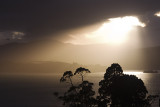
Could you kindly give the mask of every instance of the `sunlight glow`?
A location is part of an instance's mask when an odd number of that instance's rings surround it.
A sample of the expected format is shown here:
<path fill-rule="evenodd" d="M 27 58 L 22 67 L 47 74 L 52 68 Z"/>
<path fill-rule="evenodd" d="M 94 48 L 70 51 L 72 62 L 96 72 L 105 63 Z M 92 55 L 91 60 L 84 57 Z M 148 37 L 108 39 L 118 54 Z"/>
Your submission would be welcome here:
<path fill-rule="evenodd" d="M 155 13 L 156 16 L 159 17 L 160 17 L 160 12 Z"/>
<path fill-rule="evenodd" d="M 114 44 L 118 44 L 122 43 L 126 41 L 128 35 L 129 35 L 128 33 L 134 28 L 138 26 L 141 27 L 145 27 L 145 24 L 139 21 L 140 20 L 136 17 L 130 16 L 128 16 L 124 17 L 112 18 L 108 19 L 108 21 L 104 23 L 103 24 L 100 28 L 95 31 L 88 33 L 75 35 L 71 35 L 69 36 L 73 39 L 65 42 L 67 43 L 78 44 L 94 44 L 101 43 L 99 44 L 105 43 Z"/>
<path fill-rule="evenodd" d="M 143 74 L 143 72 L 136 72 L 132 71 L 134 72 L 124 72 L 124 74 L 132 75 Z"/>

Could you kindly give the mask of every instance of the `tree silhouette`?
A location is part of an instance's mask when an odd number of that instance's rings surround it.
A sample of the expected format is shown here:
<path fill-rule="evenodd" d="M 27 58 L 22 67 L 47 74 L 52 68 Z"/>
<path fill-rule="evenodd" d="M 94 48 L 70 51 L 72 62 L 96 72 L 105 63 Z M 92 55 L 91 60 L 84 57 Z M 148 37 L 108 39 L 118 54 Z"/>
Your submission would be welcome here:
<path fill-rule="evenodd" d="M 106 107 L 110 105 L 110 107 L 150 107 L 154 100 L 157 96 L 151 95 L 147 97 L 146 96 L 146 95 L 148 92 L 142 80 L 133 75 L 127 75 L 123 74 L 123 71 L 120 65 L 115 63 L 114 63 L 107 69 L 105 74 L 104 75 L 104 79 L 99 82 L 99 85 L 100 87 L 98 91 L 99 92 L 99 96 L 97 96 L 98 104 L 99 107 Z"/>
<path fill-rule="evenodd" d="M 74 74 L 74 75 L 79 74 L 81 77 L 83 83 L 84 80 L 84 76 L 86 73 L 90 73 L 90 70 L 89 70 L 85 68 L 80 67 L 78 68 L 77 68 Z"/>
<path fill-rule="evenodd" d="M 83 81 L 80 85 L 79 83 L 78 90 L 78 94 L 77 95 L 79 99 L 79 104 L 80 102 L 81 107 L 93 107 L 91 106 L 95 105 L 95 98 L 93 97 L 95 94 L 95 90 L 94 92 L 92 87 L 93 85 L 94 84 L 87 81 Z"/>
<path fill-rule="evenodd" d="M 59 97 L 59 100 L 60 98 L 63 102 L 63 105 L 68 105 L 70 107 L 91 107 L 96 104 L 95 103 L 96 99 L 93 96 L 95 95 L 95 91 L 93 91 L 93 88 L 92 88 L 94 84 L 88 81 L 84 81 L 84 76 L 86 73 L 90 73 L 90 71 L 88 69 L 80 67 L 81 68 L 77 68 L 74 74 L 74 75 L 73 75 L 72 71 L 68 71 L 64 72 L 63 76 L 61 77 L 60 82 L 62 82 L 69 81 L 69 82 L 71 85 L 71 87 L 69 87 L 68 91 L 64 93 L 64 95 Z M 82 79 L 82 81 L 79 85 L 75 86 L 72 81 L 72 79 L 70 79 L 75 75 L 77 74 L 81 74 L 80 75 Z M 59 94 L 56 92 L 53 94 L 58 97 Z"/>
<path fill-rule="evenodd" d="M 61 76 L 60 82 L 64 82 L 68 80 L 69 80 L 70 83 L 73 87 L 72 79 L 71 79 L 73 75 L 72 71 L 68 71 L 64 72 L 64 73 L 62 77 Z"/>
<path fill-rule="evenodd" d="M 132 75 L 121 75 L 123 76 L 118 76 L 114 79 L 112 84 L 110 86 L 111 103 L 111 107 L 116 107 L 114 106 L 122 107 L 126 106 L 127 107 L 143 107 L 148 106 L 148 103 L 146 99 L 146 95 L 148 92 L 142 80 L 137 78 L 136 76 Z"/>
<path fill-rule="evenodd" d="M 99 82 L 99 86 L 100 86 L 98 90 L 99 95 L 95 97 L 94 98 L 95 92 L 94 90 L 93 92 L 93 83 L 84 80 L 84 75 L 91 72 L 87 69 L 81 67 L 76 69 L 76 70 L 73 76 L 72 71 L 68 71 L 64 72 L 63 76 L 61 77 L 60 82 L 68 81 L 71 85 L 68 90 L 64 94 L 64 95 L 59 97 L 63 102 L 63 104 L 68 106 L 71 107 L 117 107 L 150 107 L 153 102 L 158 96 L 156 95 L 150 95 L 147 97 L 148 92 L 142 80 L 133 75 L 129 75 L 123 74 L 123 71 L 120 65 L 116 63 L 115 63 L 110 66 L 112 67 L 108 67 L 105 74 L 104 75 L 104 79 Z M 82 79 L 81 83 L 75 86 L 72 81 L 72 77 L 76 74 L 80 74 L 80 76 Z M 58 97 L 59 93 L 55 92 L 54 95 Z"/>
<path fill-rule="evenodd" d="M 104 106 L 104 107 L 108 105 L 111 101 L 110 97 L 111 93 L 111 84 L 112 84 L 114 79 L 118 76 L 122 76 L 123 75 L 123 71 L 120 65 L 116 63 L 115 63 L 111 65 L 112 66 L 107 68 L 109 69 L 107 69 L 105 74 L 104 75 L 104 79 L 99 82 L 99 85 L 100 87 L 98 91 L 99 93 L 99 97 L 98 95 L 97 99 L 99 103 L 99 106 Z"/>

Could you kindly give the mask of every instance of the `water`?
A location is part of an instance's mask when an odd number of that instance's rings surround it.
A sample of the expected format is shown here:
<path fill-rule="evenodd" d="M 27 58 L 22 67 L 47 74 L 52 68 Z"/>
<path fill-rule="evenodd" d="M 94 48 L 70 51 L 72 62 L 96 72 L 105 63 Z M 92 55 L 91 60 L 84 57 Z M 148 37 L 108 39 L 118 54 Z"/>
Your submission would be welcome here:
<path fill-rule="evenodd" d="M 62 74 L 0 74 L 0 107 L 61 107 L 62 102 L 61 102 L 53 96 L 53 92 L 57 91 L 61 93 L 69 87 L 69 84 L 66 85 L 62 83 L 59 83 L 59 78 L 60 78 Z M 142 79 L 144 82 L 149 92 L 149 94 L 160 94 L 160 74 L 158 73 L 136 73 L 137 77 Z M 98 82 L 103 79 L 104 72 L 100 72 L 102 73 L 95 73 L 87 74 L 85 77 L 85 79 L 90 81 L 93 82 L 94 82 L 94 90 L 97 90 L 98 88 Z M 158 102 L 156 102 L 153 107 L 154 107 L 158 106 Z M 80 78 L 76 77 L 77 78 L 72 78 L 76 80 L 80 80 Z M 75 84 L 79 83 L 76 81 Z"/>
<path fill-rule="evenodd" d="M 58 107 L 57 103 L 56 103 L 57 101 L 53 95 L 53 93 L 55 90 L 62 91 L 63 87 L 60 85 L 58 80 L 60 76 L 52 74 L 12 74 L 10 75 L 6 74 L 2 74 L 0 77 L 0 107 Z"/>

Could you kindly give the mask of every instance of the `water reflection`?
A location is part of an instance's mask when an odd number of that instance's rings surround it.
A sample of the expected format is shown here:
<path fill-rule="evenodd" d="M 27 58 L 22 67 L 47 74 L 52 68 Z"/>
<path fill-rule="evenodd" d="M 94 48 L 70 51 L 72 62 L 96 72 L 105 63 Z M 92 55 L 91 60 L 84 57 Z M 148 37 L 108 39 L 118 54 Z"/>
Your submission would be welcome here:
<path fill-rule="evenodd" d="M 57 91 L 58 90 L 60 92 L 65 92 L 67 85 L 61 84 L 59 81 L 59 80 L 62 75 L 63 74 L 53 74 L 50 73 L 46 74 L 22 74 L 24 75 L 16 74 L 18 75 L 14 74 L 15 75 L 10 74 L 0 75 L 0 87 L 1 85 L 0 91 L 3 92 L 0 97 L 0 101 L 5 102 L 0 104 L 1 107 L 5 106 L 3 104 L 7 105 L 6 106 L 6 107 L 10 107 L 16 105 L 16 107 L 23 107 L 28 105 L 31 107 L 38 107 L 44 105 L 47 107 L 47 106 L 51 106 L 55 107 L 58 105 L 54 105 L 58 102 L 53 96 L 53 92 Z M 139 71 L 133 72 L 135 71 L 129 71 L 131 72 L 127 72 L 127 74 L 131 75 L 135 75 L 139 78 L 143 80 L 147 89 L 150 95 L 151 94 L 156 94 L 160 95 L 160 73 L 143 73 L 143 71 Z M 96 73 L 90 73 L 86 75 L 85 75 L 84 79 L 94 83 L 94 90 L 98 90 L 99 86 L 99 81 L 102 80 L 105 72 L 100 72 Z M 81 79 L 79 78 L 74 78 L 77 79 Z M 125 74 L 126 72 L 126 71 L 124 72 Z"/>
<path fill-rule="evenodd" d="M 142 72 L 144 71 L 139 71 L 127 70 L 129 71 L 124 71 L 124 74 L 132 75 L 136 75 L 144 73 Z"/>

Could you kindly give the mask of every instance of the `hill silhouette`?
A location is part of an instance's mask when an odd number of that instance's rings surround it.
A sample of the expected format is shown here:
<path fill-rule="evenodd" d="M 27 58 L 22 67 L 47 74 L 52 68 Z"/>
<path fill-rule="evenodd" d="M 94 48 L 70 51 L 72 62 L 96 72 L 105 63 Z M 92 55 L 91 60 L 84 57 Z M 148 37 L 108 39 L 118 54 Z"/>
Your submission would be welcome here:
<path fill-rule="evenodd" d="M 44 61 L 36 61 L 34 62 L 0 62 L 0 72 L 7 73 L 61 73 L 65 71 L 67 69 L 72 70 L 77 68 L 81 66 L 87 67 L 91 69 L 92 71 L 93 69 L 93 72 L 99 71 L 103 71 L 105 68 L 104 66 L 96 65 L 83 65 L 75 63 L 70 63 L 60 62 Z"/>

